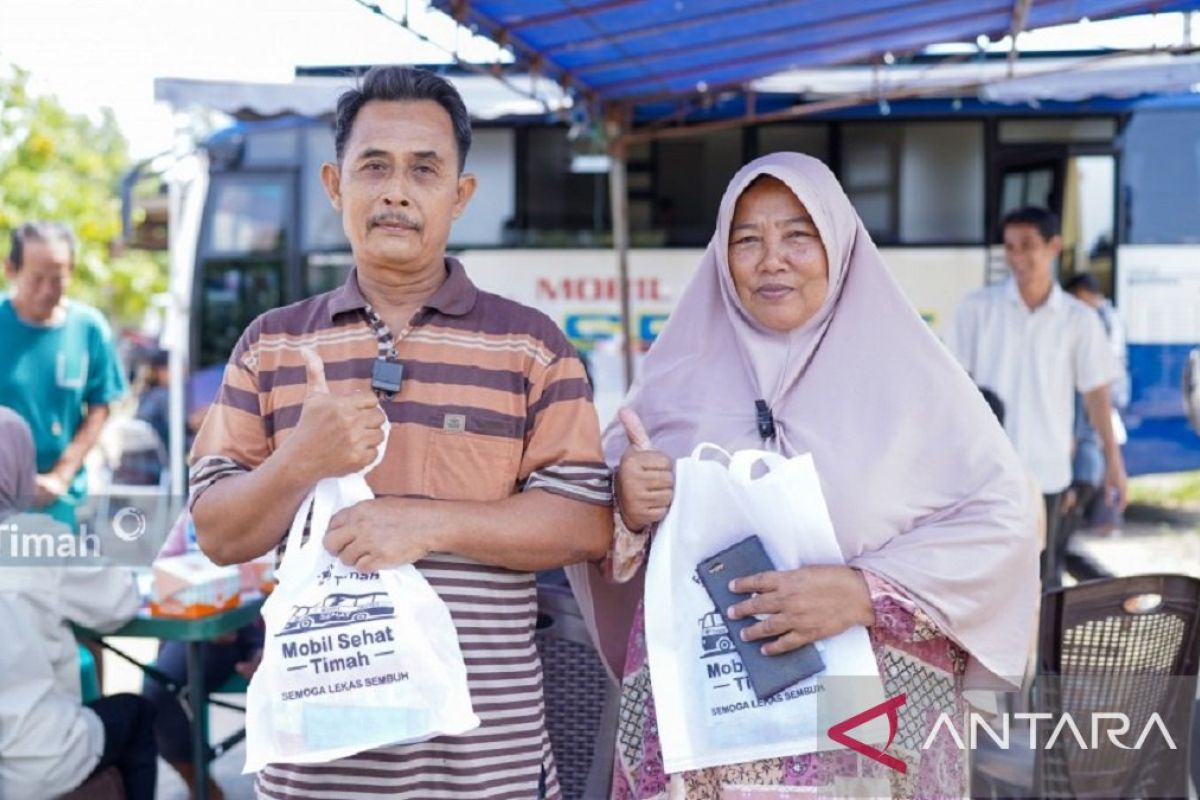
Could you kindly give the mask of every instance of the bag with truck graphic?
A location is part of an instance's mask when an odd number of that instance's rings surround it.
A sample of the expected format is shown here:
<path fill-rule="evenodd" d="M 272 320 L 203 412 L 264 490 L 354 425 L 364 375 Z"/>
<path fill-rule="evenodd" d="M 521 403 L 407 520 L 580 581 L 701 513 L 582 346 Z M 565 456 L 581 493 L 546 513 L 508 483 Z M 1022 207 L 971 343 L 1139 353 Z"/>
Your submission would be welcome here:
<path fill-rule="evenodd" d="M 838 722 L 885 700 L 867 630 L 859 625 L 816 644 L 826 669 L 761 701 L 755 693 L 723 619 L 697 575 L 697 565 L 753 534 L 758 536 L 777 571 L 808 565 L 844 563 L 810 454 L 789 458 L 768 451 L 746 450 L 731 455 L 713 444 L 700 444 L 689 457 L 676 460 L 674 500 L 651 545 L 645 581 L 644 614 L 647 653 L 665 771 L 671 773 L 840 748 L 825 732 L 831 722 Z M 881 743 L 888 737 L 883 722 L 863 724 L 854 731 L 859 740 Z"/>
<path fill-rule="evenodd" d="M 386 446 L 386 436 L 375 462 L 359 473 L 320 481 L 298 510 L 288 535 L 284 558 L 277 572 L 278 584 L 261 608 L 266 630 L 263 659 L 248 688 L 246 729 L 247 757 L 244 772 L 255 772 L 269 763 L 324 763 L 378 747 L 421 741 L 440 735 L 457 735 L 477 727 L 480 722 L 472 710 L 464 662 L 449 609 L 413 565 L 363 574 L 335 559 L 322 545 L 331 517 L 338 511 L 374 496 L 364 477 L 380 460 Z M 310 508 L 312 514 L 309 540 L 301 543 Z"/>

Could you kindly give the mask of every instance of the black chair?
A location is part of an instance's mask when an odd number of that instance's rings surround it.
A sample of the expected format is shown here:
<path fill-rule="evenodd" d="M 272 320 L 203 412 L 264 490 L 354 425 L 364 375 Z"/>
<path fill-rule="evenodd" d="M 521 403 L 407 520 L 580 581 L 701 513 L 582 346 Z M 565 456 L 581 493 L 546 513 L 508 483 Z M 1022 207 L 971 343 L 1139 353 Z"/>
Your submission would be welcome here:
<path fill-rule="evenodd" d="M 1009 748 L 1000 748 L 986 735 L 980 735 L 975 756 L 975 795 L 995 797 L 1188 798 L 1188 758 L 1191 721 L 1200 655 L 1200 579 L 1175 575 L 1151 575 L 1103 579 L 1051 591 L 1043 596 L 1039 633 L 1038 672 L 1033 691 L 1033 711 L 1051 713 L 1051 720 L 1039 723 L 1032 748 L 1029 729 L 1012 728 Z M 1113 743 L 1105 732 L 1119 723 L 1104 722 L 1094 743 L 1092 739 L 1092 712 L 1123 712 L 1129 719 L 1128 733 L 1117 739 L 1127 746 L 1136 742 L 1158 714 L 1176 749 L 1172 749 L 1155 726 L 1138 749 L 1125 749 Z M 1047 749 L 1056 727 L 1066 713 L 1077 723 L 1086 748 L 1065 728 Z"/>
<path fill-rule="evenodd" d="M 556 762 L 559 781 L 566 800 L 602 800 L 609 797 L 616 724 L 617 693 L 592 642 L 571 590 L 567 587 L 542 583 L 538 587 L 539 612 L 535 637 L 542 662 L 547 728 Z"/>

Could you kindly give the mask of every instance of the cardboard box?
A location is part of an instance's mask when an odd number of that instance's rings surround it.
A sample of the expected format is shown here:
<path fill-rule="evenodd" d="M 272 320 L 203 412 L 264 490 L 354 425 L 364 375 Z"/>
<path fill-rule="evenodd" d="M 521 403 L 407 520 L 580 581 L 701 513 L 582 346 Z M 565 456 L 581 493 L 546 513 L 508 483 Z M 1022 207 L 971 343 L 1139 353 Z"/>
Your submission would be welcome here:
<path fill-rule="evenodd" d="M 198 618 L 234 608 L 240 603 L 240 572 L 237 566 L 216 566 L 200 552 L 159 559 L 153 566 L 154 579 L 150 605 L 151 615 L 181 618 Z"/>
<path fill-rule="evenodd" d="M 238 565 L 240 576 L 240 589 L 243 595 L 259 593 L 268 595 L 274 587 L 274 569 L 275 555 L 272 551 L 254 560 Z"/>

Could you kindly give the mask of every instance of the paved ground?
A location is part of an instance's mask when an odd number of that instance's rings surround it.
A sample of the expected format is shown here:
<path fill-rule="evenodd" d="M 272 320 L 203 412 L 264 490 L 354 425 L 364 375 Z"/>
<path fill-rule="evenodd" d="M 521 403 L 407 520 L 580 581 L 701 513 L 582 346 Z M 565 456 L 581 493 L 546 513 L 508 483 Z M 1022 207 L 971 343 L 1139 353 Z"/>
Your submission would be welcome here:
<path fill-rule="evenodd" d="M 1109 536 L 1080 536 L 1079 548 L 1112 574 L 1123 575 L 1161 572 L 1193 574 L 1200 578 L 1200 516 L 1175 515 L 1173 519 L 1153 519 L 1154 515 L 1137 512 L 1119 533 Z M 244 746 L 240 745 L 214 762 L 214 773 L 228 800 L 253 800 L 253 777 L 240 774 L 245 757 Z M 139 691 L 141 676 L 134 667 L 106 653 L 105 658 L 105 683 L 107 692 Z M 182 780 L 161 761 L 158 800 L 186 800 L 187 792 Z M 241 714 L 214 707 L 211 722 L 214 738 L 224 736 L 242 726 Z M 148 660 L 153 659 L 156 643 L 143 640 L 114 640 L 114 644 L 138 658 Z"/>
<path fill-rule="evenodd" d="M 1143 574 L 1160 572 L 1165 573 L 1187 574 L 1200 577 L 1200 520 L 1188 515 L 1172 515 L 1174 519 L 1148 519 L 1146 514 L 1137 514 L 1134 520 L 1126 524 L 1119 533 L 1109 536 L 1079 536 L 1080 549 L 1113 574 L 1120 575 Z"/>

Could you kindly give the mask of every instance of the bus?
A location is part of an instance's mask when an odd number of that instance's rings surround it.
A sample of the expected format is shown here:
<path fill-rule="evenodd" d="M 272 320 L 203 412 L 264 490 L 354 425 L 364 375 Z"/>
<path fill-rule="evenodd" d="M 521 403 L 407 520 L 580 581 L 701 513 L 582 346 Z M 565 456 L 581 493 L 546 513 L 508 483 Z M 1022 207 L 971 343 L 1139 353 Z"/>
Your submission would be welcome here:
<path fill-rule="evenodd" d="M 707 245 L 724 185 L 740 165 L 761 153 L 792 149 L 822 158 L 837 174 L 898 281 L 935 332 L 943 333 L 963 295 L 1007 275 L 997 223 L 1005 212 L 1023 205 L 1045 205 L 1064 220 L 1060 278 L 1091 272 L 1114 301 L 1126 333 L 1129 398 L 1121 411 L 1128 438 L 1123 447 L 1130 475 L 1200 469 L 1200 439 L 1195 428 L 1200 344 L 1200 94 L 1167 96 L 1011 105 L 954 98 L 918 99 L 839 110 L 792 121 L 743 126 L 637 144 L 629 150 L 630 267 L 633 350 L 642 354 L 652 343 Z M 214 396 L 222 367 L 243 328 L 261 312 L 339 286 L 351 265 L 350 249 L 318 178 L 321 163 L 334 159 L 330 115 L 342 82 L 330 82 L 324 107 L 294 113 L 285 101 L 243 114 L 169 169 L 171 296 L 166 346 L 171 349 L 174 393 L 172 463 L 182 465 L 185 420 Z M 480 115 L 467 167 L 479 178 L 479 191 L 452 231 L 450 246 L 480 287 L 537 307 L 556 320 L 588 361 L 602 423 L 612 418 L 624 392 L 616 260 L 611 249 L 607 175 L 575 128 L 544 114 Z M 467 106 L 479 115 L 478 103 L 464 90 Z M 182 491 L 182 470 L 175 469 L 176 490 Z"/>

